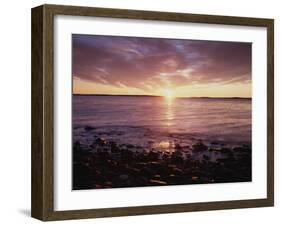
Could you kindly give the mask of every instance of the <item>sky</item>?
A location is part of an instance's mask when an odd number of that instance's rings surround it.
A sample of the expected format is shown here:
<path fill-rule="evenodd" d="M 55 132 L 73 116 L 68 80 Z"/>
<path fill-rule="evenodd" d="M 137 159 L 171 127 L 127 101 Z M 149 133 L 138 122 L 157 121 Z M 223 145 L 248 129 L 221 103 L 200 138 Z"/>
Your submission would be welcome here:
<path fill-rule="evenodd" d="M 88 35 L 72 34 L 72 56 L 73 94 L 101 94 L 124 95 L 153 95 L 181 97 L 251 97 L 251 43 L 195 40 L 152 38 Z"/>

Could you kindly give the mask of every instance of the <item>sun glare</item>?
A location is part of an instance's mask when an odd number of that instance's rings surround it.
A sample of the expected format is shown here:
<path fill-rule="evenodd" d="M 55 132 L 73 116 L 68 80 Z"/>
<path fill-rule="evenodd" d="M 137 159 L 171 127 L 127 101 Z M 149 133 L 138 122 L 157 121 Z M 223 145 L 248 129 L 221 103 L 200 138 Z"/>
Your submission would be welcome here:
<path fill-rule="evenodd" d="M 171 91 L 173 90 L 167 89 L 165 90 L 164 91 L 164 96 L 169 99 L 172 99 L 174 96 L 173 92 Z"/>

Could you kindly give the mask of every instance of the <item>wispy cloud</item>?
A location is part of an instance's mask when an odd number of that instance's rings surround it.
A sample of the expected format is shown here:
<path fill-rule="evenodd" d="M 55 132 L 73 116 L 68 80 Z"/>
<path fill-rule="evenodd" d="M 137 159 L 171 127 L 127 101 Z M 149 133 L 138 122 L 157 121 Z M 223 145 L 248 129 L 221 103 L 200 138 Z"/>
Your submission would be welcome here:
<path fill-rule="evenodd" d="M 219 84 L 240 83 L 247 83 L 251 82 L 251 43 L 226 42 L 185 40 L 146 38 L 104 36 L 86 35 L 73 35 L 73 73 L 74 79 L 78 79 L 87 82 L 109 85 L 119 87 L 128 87 L 146 90 L 152 90 L 156 87 L 166 87 L 164 86 L 179 87 L 191 84 L 202 84 L 215 83 Z"/>

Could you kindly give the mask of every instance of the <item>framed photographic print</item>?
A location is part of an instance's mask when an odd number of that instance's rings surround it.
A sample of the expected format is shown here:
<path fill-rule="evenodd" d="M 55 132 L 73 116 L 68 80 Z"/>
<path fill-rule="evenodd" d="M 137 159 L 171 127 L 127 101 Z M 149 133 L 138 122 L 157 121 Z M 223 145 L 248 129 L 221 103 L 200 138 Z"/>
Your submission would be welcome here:
<path fill-rule="evenodd" d="M 90 218 L 225 209 L 273 206 L 274 200 L 274 74 L 274 42 L 273 38 L 274 24 L 272 19 L 251 18 L 113 9 L 50 5 L 43 5 L 32 9 L 32 216 L 45 221 L 54 220 Z"/>

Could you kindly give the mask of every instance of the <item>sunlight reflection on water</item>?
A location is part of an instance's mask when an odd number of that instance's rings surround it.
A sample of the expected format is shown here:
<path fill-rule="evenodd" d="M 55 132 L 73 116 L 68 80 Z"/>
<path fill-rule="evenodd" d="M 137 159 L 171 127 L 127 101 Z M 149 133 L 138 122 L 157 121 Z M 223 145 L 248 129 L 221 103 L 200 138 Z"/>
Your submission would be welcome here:
<path fill-rule="evenodd" d="M 172 121 L 174 118 L 173 105 L 172 107 L 173 103 L 173 99 L 175 98 L 171 97 L 166 97 L 165 99 L 167 107 L 166 112 L 166 126 L 169 127 L 172 125 Z"/>
<path fill-rule="evenodd" d="M 195 138 L 212 141 L 219 141 L 224 143 L 251 142 L 251 99 L 228 99 L 192 98 L 158 97 L 94 96 L 75 96 L 73 100 L 73 126 L 93 126 L 97 136 L 107 136 L 112 139 L 121 140 L 141 146 L 149 140 L 153 141 L 158 144 L 162 141 L 172 141 L 186 145 L 190 145 Z"/>

